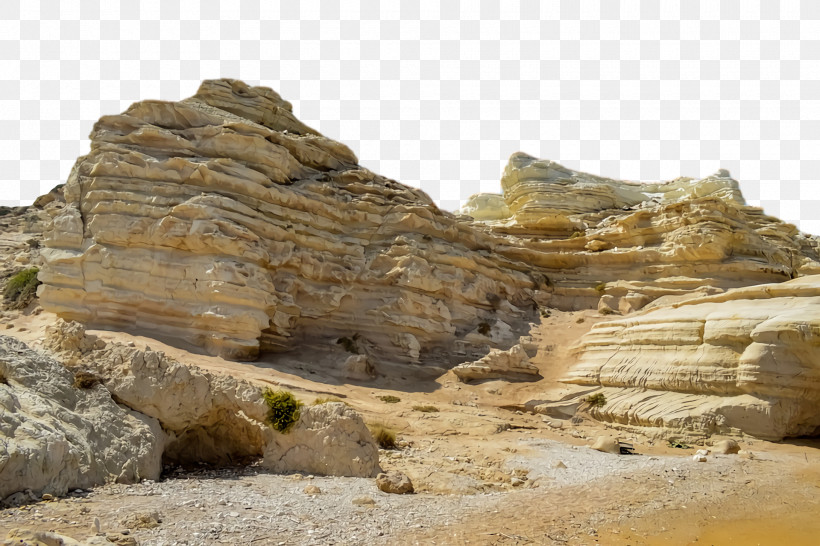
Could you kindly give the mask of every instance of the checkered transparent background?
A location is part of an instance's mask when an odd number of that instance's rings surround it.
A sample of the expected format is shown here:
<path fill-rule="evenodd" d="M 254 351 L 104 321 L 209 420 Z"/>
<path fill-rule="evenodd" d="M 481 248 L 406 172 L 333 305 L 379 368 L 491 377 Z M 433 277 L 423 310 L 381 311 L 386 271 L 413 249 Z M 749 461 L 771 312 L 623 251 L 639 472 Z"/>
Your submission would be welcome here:
<path fill-rule="evenodd" d="M 444 209 L 456 209 L 472 192 L 501 190 L 498 181 L 509 154 L 519 150 L 585 171 L 635 181 L 707 176 L 723 166 L 739 181 L 748 201 L 811 232 L 820 234 L 820 0 L 590 1 L 461 0 L 408 2 L 263 1 L 5 0 L 0 7 L 0 204 L 27 203 L 66 178 L 76 157 L 88 151 L 91 124 L 102 115 L 120 112 L 134 101 L 151 98 L 175 100 L 192 95 L 203 78 L 231 77 L 272 87 L 293 103 L 297 115 L 306 123 L 351 146 L 366 167 L 427 191 Z"/>

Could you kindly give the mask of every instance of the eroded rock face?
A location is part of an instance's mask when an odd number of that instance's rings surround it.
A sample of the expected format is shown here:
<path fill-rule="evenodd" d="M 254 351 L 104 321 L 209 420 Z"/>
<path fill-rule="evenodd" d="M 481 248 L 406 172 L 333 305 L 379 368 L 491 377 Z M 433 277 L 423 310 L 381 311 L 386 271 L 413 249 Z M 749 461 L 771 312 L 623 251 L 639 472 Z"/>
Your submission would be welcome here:
<path fill-rule="evenodd" d="M 260 350 L 283 350 L 308 346 L 322 347 L 359 333 L 381 361 L 451 363 L 453 342 L 488 319 L 523 325 L 532 312 L 532 297 L 540 282 L 526 260 L 494 256 L 491 250 L 498 238 L 439 210 L 425 194 L 363 169 L 347 146 L 323 137 L 294 118 L 289 104 L 267 87 L 250 87 L 236 80 L 205 81 L 195 96 L 179 102 L 142 101 L 121 114 L 100 118 L 91 135 L 91 152 L 78 160 L 64 188 L 65 205 L 45 237 L 40 305 L 62 317 L 104 327 L 153 331 L 204 346 L 212 353 L 236 359 L 253 359 Z"/>
<path fill-rule="evenodd" d="M 378 448 L 360 415 L 343 403 L 331 402 L 302 408 L 300 416 L 292 431 L 286 434 L 277 434 L 267 448 L 264 455 L 263 465 L 276 472 L 295 471 L 323 475 L 374 477 L 380 472 Z"/>
<path fill-rule="evenodd" d="M 371 477 L 378 471 L 378 448 L 358 413 L 342 404 L 304 408 L 300 419 L 286 435 L 276 432 L 266 422 L 268 409 L 259 387 L 246 381 L 206 372 L 194 366 L 183 365 L 159 351 L 143 350 L 116 343 L 101 344 L 94 336 L 87 335 L 81 324 L 60 320 L 48 329 L 45 345 L 74 367 L 89 371 L 99 378 L 110 398 L 161 425 L 168 438 L 158 449 L 165 463 L 195 463 L 227 464 L 250 458 L 264 457 L 265 466 L 279 472 L 300 471 L 334 475 Z"/>
<path fill-rule="evenodd" d="M 598 307 L 602 296 L 613 296 L 605 306 L 614 312 L 628 314 L 661 297 L 682 298 L 696 290 L 724 291 L 731 288 L 788 280 L 798 276 L 820 273 L 820 238 L 802 234 L 792 225 L 765 215 L 760 208 L 746 206 L 736 181 L 724 170 L 701 180 L 682 178 L 662 183 L 639 183 L 614 180 L 568 169 L 556 163 L 519 153 L 512 155 L 502 177 L 503 199 L 510 213 L 504 218 L 498 196 L 474 195 L 462 213 L 471 215 L 496 234 L 507 236 L 508 246 L 495 249 L 509 258 L 524 257 L 552 280 L 551 306 L 569 310 Z"/>
<path fill-rule="evenodd" d="M 455 367 L 453 371 L 459 379 L 466 382 L 474 380 L 491 379 L 522 380 L 536 380 L 540 377 L 538 368 L 529 362 L 529 356 L 521 345 L 517 344 L 508 350 L 491 349 L 486 356 L 474 362 L 465 363 Z"/>
<path fill-rule="evenodd" d="M 764 285 L 732 290 L 723 294 L 695 299 L 666 307 L 660 307 L 622 319 L 598 324 L 582 339 L 577 348 L 578 362 L 564 381 L 581 385 L 602 386 L 607 402 L 604 407 L 589 410 L 596 418 L 621 424 L 660 428 L 699 435 L 743 433 L 769 440 L 779 440 L 785 437 L 819 434 L 820 430 L 820 276 L 814 275 L 779 284 Z"/>
<path fill-rule="evenodd" d="M 0 458 L 0 499 L 29 488 L 35 494 L 62 495 L 71 489 L 88 487 L 107 482 L 134 483 L 142 479 L 158 480 L 161 470 L 161 458 L 167 437 L 156 419 L 130 410 L 117 404 L 106 389 L 100 385 L 83 388 L 74 387 L 74 374 L 54 360 L 41 355 L 14 338 L 0 336 L 0 374 L 6 380 L 0 383 L 0 438 L 3 448 Z"/>

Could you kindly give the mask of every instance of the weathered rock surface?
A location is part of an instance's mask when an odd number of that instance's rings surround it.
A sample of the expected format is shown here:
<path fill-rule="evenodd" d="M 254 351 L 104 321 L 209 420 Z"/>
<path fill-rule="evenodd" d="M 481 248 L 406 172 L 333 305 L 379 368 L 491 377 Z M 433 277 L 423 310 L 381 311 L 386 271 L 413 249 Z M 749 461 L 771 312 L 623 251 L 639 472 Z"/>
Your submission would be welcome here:
<path fill-rule="evenodd" d="M 73 386 L 74 374 L 54 360 L 38 354 L 16 339 L 0 336 L 0 398 L 0 441 L 3 447 L 0 457 L 0 499 L 29 488 L 35 495 L 43 494 L 64 495 L 69 489 L 84 488 L 111 481 L 133 483 L 143 479 L 158 480 L 161 470 L 161 456 L 167 438 L 157 420 L 117 404 L 106 389 L 99 385 L 84 389 Z"/>
<path fill-rule="evenodd" d="M 236 80 L 205 81 L 195 96 L 179 102 L 142 101 L 121 114 L 100 118 L 91 135 L 91 153 L 78 159 L 64 188 L 65 204 L 45 238 L 40 305 L 64 318 L 109 328 L 150 330 L 205 346 L 210 352 L 237 359 L 253 359 L 260 350 L 285 350 L 309 346 L 336 348 L 335 340 L 357 334 L 380 361 L 453 363 L 453 343 L 484 321 L 497 320 L 525 326 L 532 309 L 533 292 L 542 288 L 543 277 L 534 276 L 525 255 L 513 260 L 492 254 L 498 238 L 439 210 L 425 194 L 365 170 L 347 147 L 322 136 L 294 118 L 289 104 L 267 87 L 250 87 Z"/>
<path fill-rule="evenodd" d="M 615 454 L 620 454 L 620 442 L 615 438 L 604 436 L 599 436 L 596 440 L 590 447 L 592 449 L 598 451 Z"/>
<path fill-rule="evenodd" d="M 380 472 L 378 449 L 367 427 L 359 414 L 341 402 L 332 402 L 303 408 L 299 419 L 291 432 L 284 434 L 276 434 L 265 450 L 263 465 L 277 472 L 296 471 L 324 475 L 374 477 Z"/>
<path fill-rule="evenodd" d="M 159 351 L 143 350 L 114 343 L 102 344 L 92 336 L 88 336 L 80 324 L 59 319 L 47 332 L 46 347 L 59 350 L 59 356 L 96 375 L 116 402 L 158 421 L 168 438 L 161 448 L 164 461 L 174 463 L 203 462 L 225 464 L 252 457 L 264 457 L 264 465 L 278 472 L 303 471 L 317 474 L 371 477 L 378 472 L 378 448 L 360 416 L 345 404 L 326 404 L 303 409 L 301 417 L 287 434 L 278 433 L 266 424 L 268 409 L 259 387 L 249 382 L 206 372 L 194 366 L 183 365 Z"/>
<path fill-rule="evenodd" d="M 384 492 L 394 494 L 406 494 L 414 492 L 414 487 L 409 477 L 402 473 L 394 471 L 390 471 L 390 472 L 378 474 L 376 481 L 377 487 Z"/>
<path fill-rule="evenodd" d="M 511 259 L 524 257 L 552 280 L 551 306 L 563 309 L 602 308 L 628 314 L 661 297 L 685 297 L 696 290 L 720 292 L 730 288 L 788 280 L 797 276 L 820 273 L 820 239 L 800 233 L 794 226 L 765 215 L 760 208 L 746 206 L 737 184 L 724 169 L 702 180 L 683 178 L 661 183 L 638 183 L 613 180 L 568 169 L 554 162 L 518 153 L 512 155 L 502 178 L 503 200 L 510 212 L 506 218 L 497 196 L 482 194 L 473 197 L 461 212 L 479 220 L 496 234 L 507 236 L 507 246 L 493 249 Z M 599 303 L 602 296 L 612 296 L 604 305 Z"/>
<path fill-rule="evenodd" d="M 779 440 L 785 437 L 819 434 L 820 430 L 820 276 L 813 275 L 782 283 L 749 287 L 649 310 L 625 318 L 596 325 L 577 346 L 578 361 L 565 380 L 570 383 L 605 387 L 606 406 L 589 410 L 598 419 L 628 425 L 655 427 L 701 435 L 743 433 L 765 439 Z"/>
<path fill-rule="evenodd" d="M 538 368 L 529 362 L 529 357 L 523 347 L 518 344 L 507 350 L 491 349 L 489 354 L 474 362 L 464 363 L 453 368 L 453 372 L 461 381 L 481 380 L 479 379 L 535 380 L 540 377 Z"/>

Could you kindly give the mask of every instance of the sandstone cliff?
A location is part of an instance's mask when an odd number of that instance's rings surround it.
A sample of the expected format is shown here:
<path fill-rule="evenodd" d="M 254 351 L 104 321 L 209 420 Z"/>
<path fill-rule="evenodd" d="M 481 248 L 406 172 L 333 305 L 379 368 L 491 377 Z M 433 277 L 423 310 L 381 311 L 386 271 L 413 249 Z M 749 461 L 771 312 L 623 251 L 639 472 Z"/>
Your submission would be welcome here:
<path fill-rule="evenodd" d="M 771 440 L 820 433 L 820 274 L 786 282 L 732 290 L 724 294 L 696 299 L 666 307 L 660 307 L 617 320 L 598 324 L 583 338 L 577 348 L 578 362 L 564 381 L 571 383 L 603 387 L 607 403 L 601 408 L 590 410 L 596 418 L 621 424 L 664 428 L 671 431 L 703 435 L 740 432 Z"/>
<path fill-rule="evenodd" d="M 761 209 L 746 205 L 738 185 L 724 169 L 702 180 L 683 178 L 661 183 L 641 183 L 618 181 L 574 171 L 556 163 L 519 153 L 512 155 L 502 178 L 503 197 L 484 194 L 475 195 L 462 210 L 498 235 L 506 235 L 508 244 L 495 250 L 510 259 L 525 259 L 548 275 L 555 285 L 550 305 L 565 309 L 596 308 L 602 296 L 610 296 L 605 304 L 609 310 L 629 313 L 658 298 L 685 296 L 696 290 L 718 292 L 731 288 L 770 282 L 781 282 L 802 275 L 820 273 L 820 239 L 801 233 L 792 225 L 765 215 Z"/>
<path fill-rule="evenodd" d="M 346 146 L 323 137 L 294 118 L 290 105 L 269 88 L 251 87 L 234 80 L 205 81 L 195 96 L 179 102 L 144 101 L 134 104 L 124 114 L 101 117 L 91 135 L 91 152 L 78 160 L 64 188 L 66 205 L 45 237 L 40 305 L 62 317 L 104 327 L 145 330 L 189 341 L 233 359 L 253 359 L 259 351 L 346 345 L 350 352 L 374 355 L 383 361 L 449 364 L 485 353 L 491 342 L 463 343 L 454 355 L 454 342 L 484 322 L 501 321 L 524 329 L 533 312 L 534 291 L 545 288 L 543 277 L 534 276 L 526 255 L 510 258 L 491 253 L 499 237 L 475 228 L 438 209 L 425 194 L 365 170 Z M 500 348 L 508 348 L 518 337 L 513 335 Z"/>

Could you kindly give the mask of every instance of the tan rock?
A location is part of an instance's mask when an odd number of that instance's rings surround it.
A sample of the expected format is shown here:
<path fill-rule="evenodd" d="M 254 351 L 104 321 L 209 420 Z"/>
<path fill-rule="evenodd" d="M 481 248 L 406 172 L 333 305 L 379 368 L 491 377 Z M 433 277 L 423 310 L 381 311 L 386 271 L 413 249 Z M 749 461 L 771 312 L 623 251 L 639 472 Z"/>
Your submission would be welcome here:
<path fill-rule="evenodd" d="M 313 485 L 309 485 L 304 488 L 303 492 L 306 494 L 311 495 L 316 495 L 321 494 L 321 489 L 317 486 Z"/>
<path fill-rule="evenodd" d="M 93 127 L 91 152 L 77 161 L 64 188 L 65 203 L 45 235 L 40 300 L 44 308 L 64 318 L 106 328 L 153 333 L 184 340 L 231 359 L 254 359 L 260 351 L 278 351 L 311 346 L 325 348 L 339 339 L 359 334 L 372 362 L 454 364 L 464 359 L 453 353 L 457 332 L 472 332 L 480 323 L 498 321 L 517 331 L 503 337 L 503 348 L 523 332 L 534 315 L 533 294 L 545 281 L 525 255 L 497 258 L 492 248 L 507 241 L 438 209 L 426 194 L 363 169 L 349 148 L 322 136 L 296 119 L 290 104 L 269 88 L 248 86 L 236 80 L 205 80 L 195 96 L 179 102 L 141 101 L 119 115 L 104 116 Z M 473 353 L 482 350 L 488 340 L 465 341 Z"/>
<path fill-rule="evenodd" d="M 380 473 L 376 478 L 377 487 L 383 492 L 395 494 L 406 494 L 415 492 L 412 482 L 409 477 L 399 472 L 393 471 L 385 473 Z"/>
<path fill-rule="evenodd" d="M 595 450 L 608 453 L 616 454 L 620 454 L 620 445 L 619 441 L 615 438 L 603 436 L 599 436 L 596 440 L 590 447 Z"/>
<path fill-rule="evenodd" d="M 658 427 L 678 431 L 694 430 L 708 434 L 731 434 L 739 432 L 766 439 L 779 440 L 784 437 L 816 434 L 820 426 L 820 334 L 820 276 L 807 276 L 783 283 L 742 288 L 711 296 L 688 300 L 668 307 L 659 307 L 621 319 L 598 324 L 581 340 L 576 350 L 578 362 L 564 380 L 581 385 L 604 386 L 607 405 L 595 411 L 595 418 L 630 426 Z"/>
<path fill-rule="evenodd" d="M 340 401 L 303 408 L 299 420 L 288 434 L 276 434 L 265 448 L 263 466 L 277 472 L 298 471 L 320 475 L 341 476 L 374 477 L 380 472 L 378 449 L 370 433 L 360 415 Z"/>
<path fill-rule="evenodd" d="M 460 380 L 467 381 L 484 379 L 531 380 L 536 380 L 540 377 L 538 368 L 529 362 L 529 358 L 523 347 L 519 344 L 506 351 L 491 349 L 489 354 L 477 361 L 463 364 L 455 367 L 453 371 Z"/>
<path fill-rule="evenodd" d="M 731 439 L 725 439 L 717 442 L 713 444 L 712 449 L 716 454 L 735 454 L 739 453 L 740 449 L 740 445 L 735 440 Z"/>

